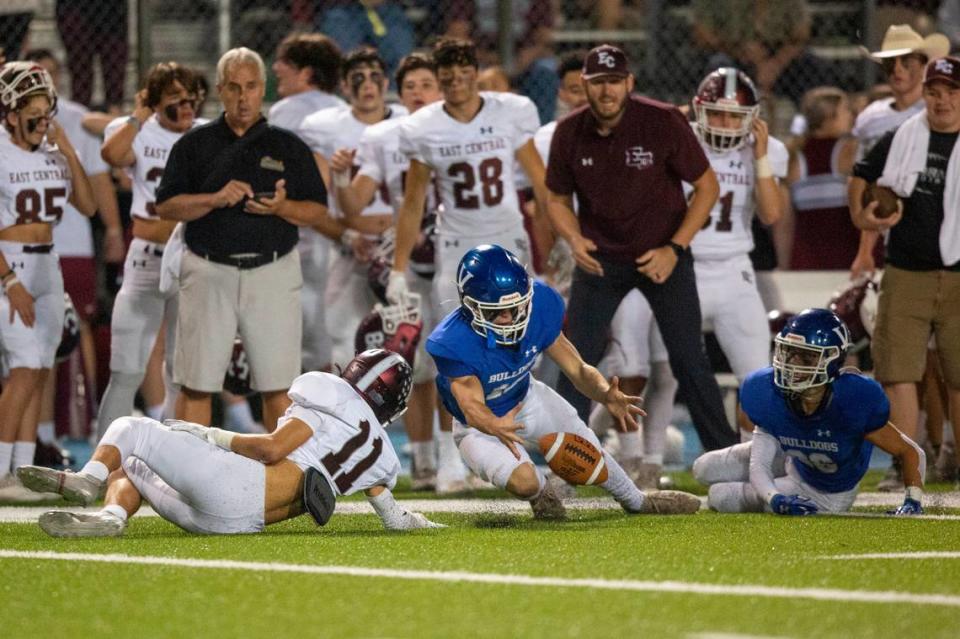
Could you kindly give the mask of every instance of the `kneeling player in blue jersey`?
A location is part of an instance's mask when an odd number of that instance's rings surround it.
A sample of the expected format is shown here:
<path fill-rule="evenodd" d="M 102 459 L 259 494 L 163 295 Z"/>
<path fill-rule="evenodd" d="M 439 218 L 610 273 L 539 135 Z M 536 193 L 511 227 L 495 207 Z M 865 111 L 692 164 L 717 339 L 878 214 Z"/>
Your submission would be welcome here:
<path fill-rule="evenodd" d="M 743 409 L 755 426 L 753 441 L 704 454 L 694 462 L 693 475 L 702 483 L 710 485 L 708 505 L 719 512 L 772 512 L 783 515 L 846 512 L 855 500 L 858 484 L 866 472 L 874 444 L 901 461 L 907 496 L 895 514 L 920 514 L 925 460 L 923 450 L 889 423 L 889 403 L 880 385 L 854 369 L 841 370 L 850 341 L 847 326 L 833 313 L 824 309 L 808 309 L 791 319 L 775 338 L 773 366 L 755 371 L 745 379 L 739 395 Z"/>
<path fill-rule="evenodd" d="M 588 439 L 600 450 L 597 436 L 580 420 L 574 408 L 551 389 L 529 374 L 539 354 L 550 356 L 583 394 L 604 405 L 624 428 L 644 412 L 635 405 L 641 399 L 621 393 L 616 377 L 609 384 L 595 368 L 586 364 L 561 331 L 564 312 L 562 297 L 547 285 L 531 281 L 524 267 L 512 253 L 496 245 L 481 245 L 467 252 L 459 264 L 457 277 L 461 306 L 446 317 L 429 336 L 426 347 L 438 366 L 437 386 L 445 406 L 454 418 L 454 437 L 467 466 L 480 477 L 531 503 L 536 517 L 551 518 L 563 517 L 564 508 L 524 449 L 524 444 L 536 447 L 539 438 L 551 432 L 571 432 Z M 627 512 L 694 513 L 700 506 L 698 498 L 678 491 L 655 491 L 645 494 L 637 489 L 616 461 L 604 452 L 609 477 L 602 485 Z"/>

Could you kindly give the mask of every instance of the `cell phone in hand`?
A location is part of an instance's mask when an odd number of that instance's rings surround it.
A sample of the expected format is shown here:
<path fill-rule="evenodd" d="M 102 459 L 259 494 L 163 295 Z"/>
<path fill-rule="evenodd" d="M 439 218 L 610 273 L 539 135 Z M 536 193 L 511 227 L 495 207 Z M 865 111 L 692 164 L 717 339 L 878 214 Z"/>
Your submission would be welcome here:
<path fill-rule="evenodd" d="M 263 192 L 256 192 L 253 199 L 258 202 L 261 202 L 266 199 L 273 199 L 276 195 L 276 191 L 265 191 Z"/>

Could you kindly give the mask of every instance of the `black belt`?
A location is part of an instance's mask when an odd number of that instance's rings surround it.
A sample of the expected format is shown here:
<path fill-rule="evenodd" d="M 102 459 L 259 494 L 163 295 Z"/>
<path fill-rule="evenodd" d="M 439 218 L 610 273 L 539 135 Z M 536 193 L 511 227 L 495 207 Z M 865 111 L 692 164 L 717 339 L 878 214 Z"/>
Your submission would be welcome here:
<path fill-rule="evenodd" d="M 281 258 L 284 254 L 275 251 L 271 253 L 256 254 L 243 256 L 219 255 L 208 253 L 200 253 L 199 256 L 211 262 L 232 266 L 242 270 L 253 269 L 273 262 Z"/>
<path fill-rule="evenodd" d="M 37 245 L 25 245 L 21 248 L 23 253 L 40 254 L 48 254 L 53 251 L 54 245 L 52 244 L 39 244 Z"/>

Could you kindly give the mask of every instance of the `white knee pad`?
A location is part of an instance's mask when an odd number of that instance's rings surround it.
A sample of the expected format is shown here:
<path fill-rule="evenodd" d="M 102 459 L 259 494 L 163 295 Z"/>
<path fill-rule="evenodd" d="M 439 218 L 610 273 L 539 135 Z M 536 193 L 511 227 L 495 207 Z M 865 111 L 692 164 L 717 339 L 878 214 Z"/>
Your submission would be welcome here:
<path fill-rule="evenodd" d="M 718 512 L 723 513 L 763 512 L 763 502 L 758 496 L 749 482 L 720 482 L 710 486 L 708 496 L 708 507 Z"/>

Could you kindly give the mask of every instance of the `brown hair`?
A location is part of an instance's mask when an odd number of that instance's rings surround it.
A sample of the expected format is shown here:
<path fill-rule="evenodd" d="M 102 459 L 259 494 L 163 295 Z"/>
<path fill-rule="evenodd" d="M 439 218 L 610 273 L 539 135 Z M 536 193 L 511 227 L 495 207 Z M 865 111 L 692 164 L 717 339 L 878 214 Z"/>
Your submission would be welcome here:
<path fill-rule="evenodd" d="M 317 33 L 295 33 L 286 37 L 277 48 L 276 58 L 284 61 L 299 69 L 310 68 L 312 72 L 312 82 L 318 89 L 332 94 L 336 90 L 342 61 L 342 54 L 336 43 L 325 35 Z"/>
<path fill-rule="evenodd" d="M 810 90 L 805 93 L 801 102 L 801 111 L 807 122 L 807 131 L 811 133 L 818 130 L 835 115 L 842 102 L 847 98 L 847 94 L 840 88 L 829 86 L 822 86 Z"/>
<path fill-rule="evenodd" d="M 179 82 L 188 93 L 196 93 L 197 89 L 195 76 L 192 71 L 174 62 L 166 62 L 157 64 L 149 70 L 145 83 L 146 95 L 146 105 L 154 109 L 161 101 L 164 94 L 170 92 L 175 82 Z"/>

